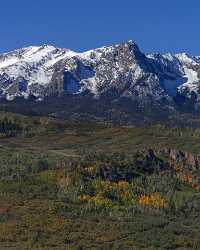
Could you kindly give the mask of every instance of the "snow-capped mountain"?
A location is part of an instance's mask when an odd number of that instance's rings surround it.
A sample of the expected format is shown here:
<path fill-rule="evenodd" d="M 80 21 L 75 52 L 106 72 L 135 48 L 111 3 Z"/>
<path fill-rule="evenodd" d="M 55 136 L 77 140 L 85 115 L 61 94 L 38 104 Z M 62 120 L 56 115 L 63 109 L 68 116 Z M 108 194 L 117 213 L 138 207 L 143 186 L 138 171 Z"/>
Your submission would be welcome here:
<path fill-rule="evenodd" d="M 46 96 L 56 95 L 60 96 L 64 93 L 75 95 L 79 95 L 83 93 L 89 93 L 93 95 L 93 98 L 99 99 L 103 97 L 114 99 L 119 98 L 127 98 L 141 105 L 152 103 L 164 103 L 170 106 L 175 102 L 177 97 L 182 97 L 193 101 L 196 108 L 200 102 L 200 57 L 196 57 L 190 56 L 184 53 L 174 55 L 170 54 L 161 55 L 157 54 L 146 55 L 141 52 L 136 44 L 132 41 L 119 44 L 100 48 L 81 53 L 76 52 L 66 49 L 62 49 L 47 45 L 41 46 L 34 46 L 21 49 L 0 55 L 0 97 L 8 100 L 12 100 L 16 97 L 22 97 L 26 99 L 31 96 L 35 96 L 36 100 L 43 100 Z"/>
<path fill-rule="evenodd" d="M 152 65 L 154 66 L 156 73 L 159 77 L 162 87 L 164 88 L 168 95 L 175 97 L 177 95 L 182 95 L 188 98 L 191 98 L 195 96 L 199 101 L 200 79 L 200 57 L 191 56 L 185 53 L 175 54 L 176 55 L 168 54 L 163 55 L 157 54 L 147 55 L 150 60 L 152 60 Z"/>

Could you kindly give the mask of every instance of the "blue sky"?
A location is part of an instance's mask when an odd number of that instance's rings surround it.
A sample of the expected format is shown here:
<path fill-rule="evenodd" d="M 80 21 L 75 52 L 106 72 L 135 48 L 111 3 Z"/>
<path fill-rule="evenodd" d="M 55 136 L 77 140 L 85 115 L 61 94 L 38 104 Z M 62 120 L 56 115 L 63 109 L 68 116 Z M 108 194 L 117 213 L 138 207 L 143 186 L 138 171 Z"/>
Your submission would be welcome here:
<path fill-rule="evenodd" d="M 140 48 L 145 52 L 174 52 L 185 51 L 192 54 L 200 55 L 200 30 L 199 26 L 200 22 L 200 1 L 196 0 L 191 1 L 185 0 L 1 0 L 0 11 L 0 53 L 24 46 L 46 44 L 52 44 L 61 47 L 69 48 L 78 51 L 83 51 L 92 48 L 98 47 L 132 39 L 137 42 Z"/>

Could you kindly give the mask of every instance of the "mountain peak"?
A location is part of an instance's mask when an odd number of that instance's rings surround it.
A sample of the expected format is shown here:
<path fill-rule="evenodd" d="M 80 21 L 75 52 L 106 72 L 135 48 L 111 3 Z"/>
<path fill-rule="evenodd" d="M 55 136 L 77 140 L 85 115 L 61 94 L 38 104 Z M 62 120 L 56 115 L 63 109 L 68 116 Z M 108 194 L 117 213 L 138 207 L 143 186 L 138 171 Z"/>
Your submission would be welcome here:
<path fill-rule="evenodd" d="M 122 42 L 116 45 L 112 45 L 115 47 L 119 47 L 117 46 L 122 47 L 128 47 L 130 51 L 131 50 L 138 50 L 139 52 L 139 48 L 137 44 L 132 40 L 127 40 L 129 41 Z"/>

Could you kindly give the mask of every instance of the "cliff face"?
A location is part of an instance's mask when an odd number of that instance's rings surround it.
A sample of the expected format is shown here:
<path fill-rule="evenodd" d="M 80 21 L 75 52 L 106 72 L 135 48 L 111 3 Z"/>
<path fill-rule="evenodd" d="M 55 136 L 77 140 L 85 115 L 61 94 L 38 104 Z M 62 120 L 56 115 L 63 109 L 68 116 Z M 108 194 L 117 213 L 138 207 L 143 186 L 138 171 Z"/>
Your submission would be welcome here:
<path fill-rule="evenodd" d="M 151 174 L 155 172 L 169 171 L 174 176 L 179 180 L 184 183 L 197 190 L 200 190 L 200 177 L 199 173 L 200 167 L 200 155 L 195 155 L 191 153 L 179 151 L 180 150 L 169 149 L 155 150 L 149 149 L 151 150 L 146 150 L 142 152 L 141 153 L 142 157 L 140 156 L 141 163 L 140 170 L 144 171 L 145 174 Z"/>
<path fill-rule="evenodd" d="M 172 163 L 179 164 L 185 167 L 189 170 L 199 170 L 200 168 L 200 155 L 195 155 L 189 152 L 184 152 L 179 150 L 171 149 L 164 149 L 162 152 L 169 157 L 169 161 L 170 159 Z"/>

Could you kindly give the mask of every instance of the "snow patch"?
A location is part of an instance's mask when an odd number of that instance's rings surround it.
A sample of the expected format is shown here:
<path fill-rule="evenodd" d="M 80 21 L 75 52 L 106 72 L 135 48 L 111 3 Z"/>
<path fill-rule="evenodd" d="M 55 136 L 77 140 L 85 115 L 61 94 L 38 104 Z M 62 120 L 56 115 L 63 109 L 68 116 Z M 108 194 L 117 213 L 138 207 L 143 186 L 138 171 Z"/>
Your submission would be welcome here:
<path fill-rule="evenodd" d="M 189 68 L 185 67 L 184 66 L 185 76 L 185 77 L 189 78 L 188 79 L 187 83 L 194 83 L 199 81 L 198 75 L 197 72 Z"/>
<path fill-rule="evenodd" d="M 6 60 L 6 57 L 4 60 L 0 61 L 0 69 L 2 69 L 14 64 L 18 62 L 20 60 L 18 58 L 14 57 L 15 58 L 10 58 Z"/>
<path fill-rule="evenodd" d="M 195 60 L 197 60 L 197 58 L 191 56 L 186 53 L 178 53 L 180 54 L 176 54 L 175 57 L 181 62 L 185 64 L 189 64 L 196 65 L 199 63 Z"/>

